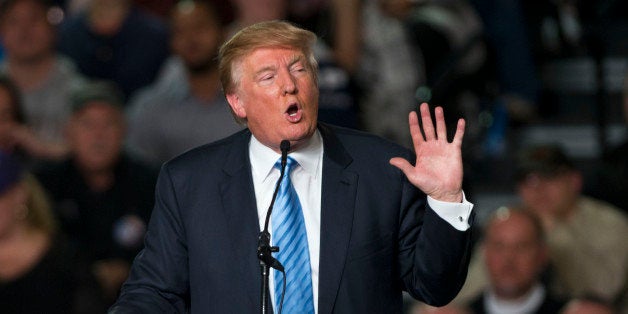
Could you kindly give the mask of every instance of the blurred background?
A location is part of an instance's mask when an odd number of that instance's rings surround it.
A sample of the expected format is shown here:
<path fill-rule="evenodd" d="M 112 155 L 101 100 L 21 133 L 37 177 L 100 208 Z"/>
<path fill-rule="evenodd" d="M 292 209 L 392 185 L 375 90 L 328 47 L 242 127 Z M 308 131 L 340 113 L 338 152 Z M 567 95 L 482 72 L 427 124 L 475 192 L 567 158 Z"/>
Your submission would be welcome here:
<path fill-rule="evenodd" d="M 570 270 L 571 274 L 591 271 L 591 277 L 608 284 L 591 283 L 591 289 L 569 289 L 566 278 L 555 291 L 565 299 L 593 300 L 624 314 L 628 309 L 628 247 L 623 243 L 628 235 L 628 2 L 616 0 L 230 0 L 66 0 L 0 0 L 0 308 L 10 313 L 60 313 L 102 313 L 114 301 L 135 254 L 139 252 L 152 208 L 155 180 L 161 163 L 193 147 L 219 139 L 244 128 L 234 121 L 219 85 L 216 56 L 219 46 L 242 27 L 265 20 L 286 19 L 319 35 L 315 52 L 319 61 L 320 121 L 371 132 L 411 148 L 406 115 L 424 101 L 444 108 L 449 127 L 462 117 L 468 122 L 463 146 L 466 197 L 475 205 L 478 244 L 482 239 L 485 226 L 497 209 L 514 205 L 537 210 L 549 239 L 564 223 L 574 243 L 609 244 L 600 252 L 591 250 L 576 258 L 589 259 L 609 255 L 609 268 L 594 263 Z M 550 218 L 542 211 L 556 203 L 557 212 L 578 212 L 583 198 L 596 200 L 592 216 L 607 217 L 598 224 L 588 221 L 582 227 L 570 213 Z M 549 196 L 563 178 L 565 194 L 556 193 L 555 200 L 526 199 L 526 187 L 535 187 L 538 195 Z M 49 292 L 58 288 L 52 279 L 64 281 L 64 299 Z M 408 311 L 428 312 L 408 301 Z M 550 264 L 560 265 L 550 246 Z M 560 250 L 583 250 L 563 243 Z M 598 230 L 603 239 L 590 235 Z M 565 173 L 577 174 L 567 181 Z"/>

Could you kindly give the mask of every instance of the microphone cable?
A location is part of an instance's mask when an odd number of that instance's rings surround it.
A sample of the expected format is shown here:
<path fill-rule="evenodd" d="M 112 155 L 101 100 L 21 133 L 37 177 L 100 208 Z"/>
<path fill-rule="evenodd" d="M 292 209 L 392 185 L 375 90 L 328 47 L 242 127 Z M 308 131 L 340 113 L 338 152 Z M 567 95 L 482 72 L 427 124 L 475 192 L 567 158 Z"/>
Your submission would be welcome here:
<path fill-rule="evenodd" d="M 279 310 L 278 314 L 281 314 L 282 312 L 284 299 L 286 288 L 286 279 L 287 281 L 285 270 L 282 268 L 281 272 L 283 276 L 282 292 L 281 294 Z"/>
<path fill-rule="evenodd" d="M 264 228 L 259 237 L 258 252 L 258 257 L 269 266 L 281 272 L 283 276 L 282 292 L 280 297 L 279 310 L 278 314 L 282 314 L 284 298 L 286 289 L 286 274 L 282 264 L 269 253 L 272 252 L 277 252 L 279 248 L 270 246 L 270 240 L 271 236 L 268 230 L 269 222 L 277 195 L 284 175 L 287 162 L 287 156 L 290 149 L 290 142 L 287 140 L 283 140 L 280 144 L 280 149 L 282 154 L 281 159 L 281 163 L 280 176 L 277 182 L 265 220 Z M 265 249 L 269 250 L 268 255 L 264 252 L 260 253 Z"/>

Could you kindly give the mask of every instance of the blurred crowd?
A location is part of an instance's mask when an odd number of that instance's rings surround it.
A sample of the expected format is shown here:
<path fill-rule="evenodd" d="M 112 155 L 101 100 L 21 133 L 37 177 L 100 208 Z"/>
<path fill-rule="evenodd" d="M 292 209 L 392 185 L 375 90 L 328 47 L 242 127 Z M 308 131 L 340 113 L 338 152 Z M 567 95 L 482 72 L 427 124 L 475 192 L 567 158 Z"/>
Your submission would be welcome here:
<path fill-rule="evenodd" d="M 509 148 L 510 130 L 548 117 L 540 70 L 543 65 L 562 58 L 603 55 L 609 39 L 602 36 L 604 27 L 626 21 L 628 6 L 621 1 L 419 0 L 45 0 L 0 0 L 0 313 L 104 313 L 114 301 L 136 254 L 140 251 L 154 201 L 154 187 L 160 164 L 191 148 L 220 139 L 246 127 L 235 120 L 221 91 L 217 59 L 219 46 L 241 28 L 264 20 L 286 19 L 319 35 L 315 52 L 319 65 L 320 121 L 371 132 L 408 147 L 412 146 L 407 124 L 408 114 L 422 102 L 443 106 L 449 121 L 466 118 L 465 160 L 501 157 L 510 149 L 517 150 L 511 187 L 521 201 L 499 208 L 477 226 L 478 241 L 465 287 L 451 305 L 436 309 L 408 300 L 408 313 L 628 313 L 628 141 L 605 150 L 590 178 L 558 144 Z M 628 80 L 623 80 L 623 118 L 616 119 L 628 126 Z M 465 190 L 473 200 L 473 179 L 465 181 Z M 624 40 L 625 56 L 628 60 L 628 40 Z"/>

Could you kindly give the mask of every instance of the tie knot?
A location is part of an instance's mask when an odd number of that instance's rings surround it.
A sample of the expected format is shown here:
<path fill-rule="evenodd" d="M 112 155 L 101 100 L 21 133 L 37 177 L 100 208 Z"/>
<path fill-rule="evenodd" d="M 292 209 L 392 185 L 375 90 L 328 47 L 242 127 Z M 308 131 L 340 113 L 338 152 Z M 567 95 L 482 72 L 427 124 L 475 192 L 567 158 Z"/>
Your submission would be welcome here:
<path fill-rule="evenodd" d="M 289 174 L 298 163 L 296 160 L 291 157 L 287 157 L 285 174 Z M 280 170 L 281 170 L 281 158 L 275 163 L 274 167 Z"/>

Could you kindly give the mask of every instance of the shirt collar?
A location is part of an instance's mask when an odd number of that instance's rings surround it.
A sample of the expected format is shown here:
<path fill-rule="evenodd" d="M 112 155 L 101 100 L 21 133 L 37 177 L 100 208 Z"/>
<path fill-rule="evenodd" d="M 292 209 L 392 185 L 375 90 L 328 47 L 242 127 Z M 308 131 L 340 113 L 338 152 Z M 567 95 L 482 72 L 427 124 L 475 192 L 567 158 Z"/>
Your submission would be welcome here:
<path fill-rule="evenodd" d="M 318 173 L 319 167 L 321 167 L 323 151 L 323 144 L 322 137 L 317 129 L 315 134 L 309 139 L 307 143 L 296 151 L 290 152 L 289 156 L 296 160 L 304 171 L 312 177 L 316 178 Z M 249 155 L 253 171 L 256 172 L 256 177 L 266 179 L 271 172 L 276 162 L 281 156 L 270 148 L 264 145 L 252 135 L 249 145 Z"/>
<path fill-rule="evenodd" d="M 497 297 L 490 288 L 484 300 L 484 304 L 488 313 L 514 314 L 525 313 L 533 313 L 537 311 L 544 301 L 546 292 L 544 287 L 540 283 L 536 283 L 531 290 L 524 296 L 518 300 L 514 301 L 506 300 L 502 300 Z"/>

